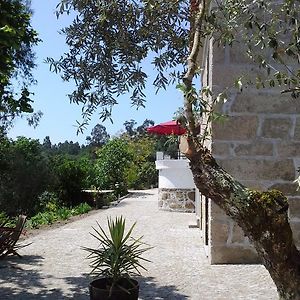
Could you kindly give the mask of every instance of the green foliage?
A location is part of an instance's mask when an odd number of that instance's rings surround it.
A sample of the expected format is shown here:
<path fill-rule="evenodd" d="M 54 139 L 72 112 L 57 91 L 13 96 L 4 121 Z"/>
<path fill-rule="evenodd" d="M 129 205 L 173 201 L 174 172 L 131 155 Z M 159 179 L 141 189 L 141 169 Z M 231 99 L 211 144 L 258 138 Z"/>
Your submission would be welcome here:
<path fill-rule="evenodd" d="M 197 1 L 177 0 L 154 0 L 140 1 L 128 0 L 124 1 L 116 0 L 109 1 L 61 0 L 58 10 L 58 15 L 74 11 L 76 17 L 72 25 L 64 29 L 69 52 L 62 56 L 60 60 L 48 59 L 52 69 L 61 74 L 63 80 L 75 80 L 77 88 L 71 96 L 71 101 L 83 106 L 84 124 L 89 121 L 91 113 L 98 109 L 103 109 L 102 115 L 104 119 L 110 116 L 112 106 L 117 103 L 116 97 L 121 94 L 130 92 L 132 96 L 132 102 L 138 106 L 144 105 L 145 96 L 143 92 L 147 78 L 142 64 L 146 58 L 151 59 L 158 74 L 153 83 L 158 88 L 165 88 L 169 83 L 183 79 L 183 83 L 177 87 L 184 92 L 189 108 L 185 110 L 185 114 L 189 111 L 196 122 L 194 127 L 190 117 L 184 116 L 186 123 L 191 125 L 194 134 L 198 124 L 197 116 L 204 113 L 211 114 L 215 109 L 214 105 L 209 108 L 207 99 L 211 99 L 214 104 L 224 98 L 214 94 L 209 90 L 198 93 L 193 85 L 193 80 L 201 70 L 197 64 L 190 69 L 191 81 L 187 86 L 188 79 L 178 71 L 179 67 L 184 72 L 186 60 L 192 47 L 195 30 L 199 30 L 199 39 L 195 40 L 194 48 L 204 47 L 206 39 L 214 38 L 214 46 L 244 47 L 245 56 L 256 63 L 260 74 L 256 78 L 251 74 L 237 74 L 238 78 L 228 88 L 236 87 L 240 91 L 250 85 L 259 88 L 281 86 L 283 93 L 290 93 L 294 97 L 300 96 L 299 45 L 300 36 L 299 19 L 300 2 L 296 0 L 285 0 L 275 4 L 272 0 L 251 1 L 245 0 L 231 0 L 217 1 L 212 7 L 209 1 L 198 1 L 205 4 L 203 13 L 197 15 Z M 197 16 L 201 14 L 201 20 L 196 24 Z"/>
<path fill-rule="evenodd" d="M 0 226 L 5 226 L 10 227 L 14 223 L 4 212 L 0 212 Z"/>
<path fill-rule="evenodd" d="M 55 193 L 47 191 L 44 191 L 38 198 L 38 203 L 39 207 L 38 210 L 41 211 L 54 211 L 60 206 L 60 202 Z"/>
<path fill-rule="evenodd" d="M 300 2 L 296 0 L 287 0 L 274 4 L 274 1 L 268 0 L 250 2 L 246 0 L 228 0 L 224 1 L 219 1 L 216 6 L 212 8 L 204 30 L 204 34 L 213 34 L 216 42 L 220 45 L 229 45 L 233 47 L 243 45 L 245 45 L 245 53 L 261 70 L 260 74 L 254 81 L 249 74 L 240 74 L 244 76 L 236 81 L 236 84 L 240 90 L 244 84 L 254 84 L 259 88 L 279 86 L 283 87 L 285 92 L 289 92 L 295 97 L 299 96 L 300 86 L 299 57 L 299 46 L 300 34 L 298 22 L 299 18 Z"/>
<path fill-rule="evenodd" d="M 107 195 L 101 195 L 97 201 L 98 206 L 109 205 L 110 202 L 127 193 L 128 185 L 132 188 L 148 188 L 156 185 L 157 181 L 154 159 L 155 139 L 143 136 L 144 128 L 142 124 L 143 129 L 132 138 L 125 135 L 121 138 L 112 140 L 98 151 L 98 157 L 96 161 L 87 153 L 81 152 L 76 155 L 61 155 L 56 150 L 56 145 L 52 145 L 49 137 L 45 139 L 42 145 L 37 141 L 21 137 L 14 141 L 10 140 L 3 135 L 0 139 L 0 210 L 10 216 L 15 216 L 22 212 L 30 216 L 36 216 L 32 219 L 33 225 L 41 223 L 50 224 L 57 219 L 67 219 L 71 213 L 63 207 L 72 207 L 90 199 L 85 199 L 81 192 L 82 189 L 88 189 L 92 186 L 102 189 L 113 189 L 114 193 Z M 75 145 L 69 141 L 67 145 Z"/>
<path fill-rule="evenodd" d="M 155 163 L 153 162 L 146 162 L 142 163 L 138 166 L 132 165 L 130 169 L 128 171 L 128 175 L 129 187 L 133 189 L 148 189 L 157 186 L 158 182 L 158 173 L 155 167 Z"/>
<path fill-rule="evenodd" d="M 121 195 L 125 194 L 127 190 L 126 171 L 132 159 L 132 153 L 128 152 L 128 147 L 125 141 L 121 139 L 113 139 L 101 148 L 97 153 L 98 157 L 95 168 L 96 168 L 96 174 L 98 183 L 97 186 L 101 189 L 113 189 Z"/>
<path fill-rule="evenodd" d="M 101 208 L 105 206 L 107 206 L 106 207 L 110 205 L 110 203 L 117 200 L 119 195 L 121 195 L 125 192 L 120 191 L 117 186 L 114 191 L 115 192 L 107 193 L 95 193 L 93 200 L 96 206 L 96 208 Z"/>
<path fill-rule="evenodd" d="M 141 242 L 142 237 L 134 240 L 131 236 L 136 223 L 131 226 L 127 233 L 125 231 L 125 219 L 121 216 L 114 219 L 108 219 L 108 227 L 109 231 L 108 235 L 98 223 L 98 229 L 94 228 L 94 232 L 90 234 L 97 239 L 100 244 L 99 248 L 94 249 L 87 247 L 82 248 L 89 253 L 88 259 L 90 259 L 91 263 L 90 265 L 92 269 L 91 273 L 95 276 L 99 277 L 103 277 L 111 279 L 111 285 L 110 290 L 111 290 L 118 285 L 118 281 L 123 278 L 130 278 L 131 276 L 140 274 L 139 268 L 146 270 L 140 262 L 141 260 L 148 261 L 148 260 L 142 257 L 144 252 L 150 249 L 150 247 L 143 247 L 144 243 Z"/>
<path fill-rule="evenodd" d="M 7 216 L 4 212 L 0 212 L 0 226 L 3 226 L 13 228 L 15 227 L 18 221 L 18 216 L 12 217 Z"/>
<path fill-rule="evenodd" d="M 54 146 L 53 150 L 55 150 L 55 153 L 58 154 L 73 156 L 76 156 L 80 154 L 81 148 L 78 142 L 74 143 L 71 141 L 66 141 L 62 143 L 58 143 L 58 144 Z"/>
<path fill-rule="evenodd" d="M 43 225 L 50 225 L 54 223 L 54 222 L 58 220 L 58 217 L 56 213 L 52 211 L 47 211 L 45 212 L 40 212 L 35 215 L 28 220 L 27 223 L 27 227 L 30 228 L 38 228 Z"/>
<path fill-rule="evenodd" d="M 57 208 L 56 213 L 58 217 L 58 219 L 65 220 L 69 219 L 72 215 L 72 211 L 69 209 L 65 207 L 62 207 L 58 209 Z"/>
<path fill-rule="evenodd" d="M 126 172 L 127 176 L 128 185 L 130 188 L 137 189 L 149 188 L 156 185 L 158 176 L 155 167 L 155 140 L 149 137 L 141 137 L 134 139 L 127 139 L 128 150 L 131 152 L 132 159 L 128 168 Z"/>
<path fill-rule="evenodd" d="M 91 206 L 86 203 L 82 203 L 72 209 L 72 215 L 79 215 L 84 214 L 88 212 L 92 209 Z"/>
<path fill-rule="evenodd" d="M 56 206 L 54 207 L 50 205 L 48 205 L 44 211 L 41 211 L 32 217 L 27 221 L 27 227 L 30 228 L 38 228 L 44 225 L 50 225 L 54 223 L 59 220 L 66 220 L 73 216 L 83 214 L 89 212 L 92 208 L 86 203 L 81 203 L 80 205 L 76 206 L 73 208 L 69 208 L 62 206 Z"/>
<path fill-rule="evenodd" d="M 32 49 L 39 41 L 36 31 L 32 29 L 30 22 L 31 14 L 26 2 L 21 0 L 1 0 L 0 3 L 0 121 L 2 126 L 7 126 L 13 118 L 23 113 L 32 113 L 33 109 L 31 105 L 30 93 L 28 89 L 29 85 L 34 82 L 31 71 L 34 67 L 34 55 Z M 13 83 L 16 79 L 21 87 L 19 91 L 16 91 Z"/>
<path fill-rule="evenodd" d="M 135 120 L 132 119 L 128 121 L 125 121 L 123 125 L 124 125 L 126 132 L 127 135 L 131 137 L 134 137 L 136 134 L 136 130 L 134 128 L 137 123 Z"/>
<path fill-rule="evenodd" d="M 70 206 L 80 203 L 81 194 L 81 190 L 85 187 L 87 175 L 88 177 L 89 166 L 87 166 L 86 160 L 80 160 L 72 159 L 67 156 L 58 155 L 52 158 L 52 165 L 55 173 L 56 181 L 53 188 L 57 193 L 60 200 L 62 200 L 65 205 Z"/>
<path fill-rule="evenodd" d="M 5 212 L 10 215 L 16 215 L 20 213 L 25 213 L 29 215 L 33 214 L 37 210 L 39 200 L 38 199 L 39 195 L 48 188 L 49 182 L 51 182 L 52 175 L 48 167 L 49 160 L 43 155 L 41 147 L 38 141 L 22 137 L 13 142 L 6 139 L 1 140 L 0 145 L 0 210 Z"/>
<path fill-rule="evenodd" d="M 124 122 L 125 132 L 125 134 L 121 135 L 126 137 L 124 138 L 128 138 L 128 137 L 132 139 L 136 138 L 137 139 L 142 137 L 148 135 L 146 130 L 149 126 L 153 126 L 154 125 L 154 121 L 149 119 L 145 119 L 143 123 L 140 125 L 136 127 L 137 123 L 135 120 L 131 119 Z"/>
<path fill-rule="evenodd" d="M 107 132 L 105 126 L 101 125 L 102 124 L 98 124 L 92 129 L 91 134 L 91 136 L 88 136 L 86 139 L 89 143 L 90 146 L 96 147 L 100 147 L 107 143 L 110 137 L 110 136 Z"/>
<path fill-rule="evenodd" d="M 14 142 L 4 137 L 0 141 L 0 210 L 10 215 L 16 216 L 20 213 L 24 213 L 30 216 L 38 212 L 48 209 L 51 211 L 62 205 L 71 206 L 81 203 L 81 189 L 90 187 L 94 182 L 94 169 L 93 162 L 86 156 L 76 157 L 56 154 L 47 148 L 36 140 L 27 139 L 23 137 L 19 138 Z"/>
<path fill-rule="evenodd" d="M 43 146 L 44 150 L 51 150 L 52 146 L 52 144 L 49 136 L 46 136 L 44 139 L 42 146 Z"/>
<path fill-rule="evenodd" d="M 158 72 L 153 84 L 157 89 L 164 88 L 170 83 L 177 79 L 177 66 L 182 65 L 187 55 L 188 47 L 188 29 L 189 5 L 188 1 L 158 0 L 137 1 L 131 0 L 92 1 L 78 0 L 61 0 L 58 9 L 58 15 L 74 11 L 76 17 L 71 25 L 62 30 L 66 37 L 66 42 L 69 47 L 69 52 L 65 53 L 58 61 L 48 57 L 51 70 L 60 73 L 64 81 L 74 80 L 77 89 L 70 95 L 70 101 L 83 106 L 83 124 L 89 121 L 91 113 L 98 109 L 102 108 L 101 119 L 110 117 L 112 106 L 116 104 L 118 95 L 130 92 L 132 104 L 138 107 L 143 106 L 146 98 L 144 91 L 148 76 L 144 71 L 142 63 L 146 57 L 151 56 L 153 65 Z"/>

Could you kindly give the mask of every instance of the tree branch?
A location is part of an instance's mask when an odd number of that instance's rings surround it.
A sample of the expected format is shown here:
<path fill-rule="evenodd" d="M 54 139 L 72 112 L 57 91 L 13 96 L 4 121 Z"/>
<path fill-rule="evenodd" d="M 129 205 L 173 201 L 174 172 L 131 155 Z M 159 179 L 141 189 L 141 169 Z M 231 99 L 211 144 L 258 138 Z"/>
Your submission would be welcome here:
<path fill-rule="evenodd" d="M 192 40 L 191 51 L 187 59 L 187 67 L 188 65 L 187 71 L 183 78 L 183 82 L 185 86 L 184 109 L 185 115 L 187 122 L 187 127 L 191 135 L 191 136 L 195 137 L 197 134 L 196 126 L 193 111 L 193 104 L 192 102 L 193 98 L 190 93 L 192 89 L 193 79 L 195 75 L 198 66 L 197 62 L 197 58 L 200 50 L 201 44 L 201 39 L 203 36 L 201 33 L 202 26 L 205 13 L 206 12 L 210 2 L 210 0 L 203 0 L 199 1 L 194 21 L 193 42 Z M 191 9 L 191 13 L 193 13 L 196 7 L 194 5 Z"/>

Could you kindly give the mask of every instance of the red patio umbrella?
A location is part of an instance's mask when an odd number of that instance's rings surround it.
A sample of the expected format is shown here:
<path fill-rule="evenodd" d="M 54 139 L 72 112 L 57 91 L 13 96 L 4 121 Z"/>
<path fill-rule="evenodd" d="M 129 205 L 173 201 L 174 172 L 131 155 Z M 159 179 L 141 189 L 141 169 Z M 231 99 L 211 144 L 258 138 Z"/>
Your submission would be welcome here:
<path fill-rule="evenodd" d="M 179 121 L 169 121 L 167 122 L 161 123 L 157 125 L 153 126 L 147 128 L 147 132 L 161 135 L 182 135 L 186 133 L 186 129 L 181 126 L 178 122 Z"/>

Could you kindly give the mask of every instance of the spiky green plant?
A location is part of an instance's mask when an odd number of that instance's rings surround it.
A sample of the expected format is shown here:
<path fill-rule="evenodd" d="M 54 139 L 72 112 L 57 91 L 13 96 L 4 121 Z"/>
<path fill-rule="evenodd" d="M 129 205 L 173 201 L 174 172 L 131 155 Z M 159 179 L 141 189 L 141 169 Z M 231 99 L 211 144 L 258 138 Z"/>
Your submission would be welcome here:
<path fill-rule="evenodd" d="M 82 247 L 84 250 L 89 252 L 88 257 L 91 261 L 90 265 L 92 269 L 91 274 L 97 277 L 104 277 L 110 280 L 110 294 L 115 286 L 123 288 L 117 284 L 122 278 L 126 278 L 130 280 L 130 276 L 139 275 L 140 273 L 139 269 L 147 270 L 141 265 L 140 260 L 149 262 L 149 260 L 142 257 L 143 253 L 151 248 L 150 246 L 142 242 L 143 235 L 137 239 L 132 238 L 131 235 L 136 223 L 131 226 L 127 233 L 125 233 L 125 219 L 121 216 L 114 219 L 108 218 L 107 222 L 108 224 L 109 233 L 107 234 L 98 222 L 98 229 L 93 227 L 94 232 L 90 234 L 97 239 L 100 243 L 99 247 L 95 249 L 94 248 Z"/>

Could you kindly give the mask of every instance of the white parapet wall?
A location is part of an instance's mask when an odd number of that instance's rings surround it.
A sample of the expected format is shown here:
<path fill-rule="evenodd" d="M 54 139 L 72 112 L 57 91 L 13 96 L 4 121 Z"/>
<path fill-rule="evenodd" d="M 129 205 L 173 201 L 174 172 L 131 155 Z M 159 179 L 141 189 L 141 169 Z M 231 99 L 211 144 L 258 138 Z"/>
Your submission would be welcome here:
<path fill-rule="evenodd" d="M 170 189 L 174 188 L 185 189 L 195 188 L 191 171 L 189 167 L 189 161 L 186 159 L 166 159 L 162 160 L 156 160 L 156 169 L 159 170 L 159 188 L 166 188 Z"/>
<path fill-rule="evenodd" d="M 159 182 L 158 205 L 160 209 L 175 211 L 188 212 L 195 212 L 195 187 L 191 171 L 189 167 L 189 163 L 187 159 L 164 159 L 162 160 L 156 160 L 156 168 L 159 172 Z"/>

